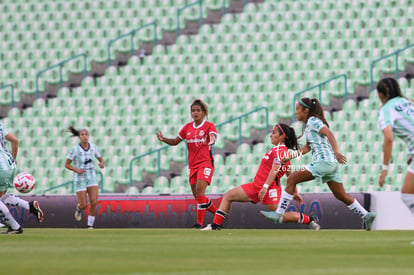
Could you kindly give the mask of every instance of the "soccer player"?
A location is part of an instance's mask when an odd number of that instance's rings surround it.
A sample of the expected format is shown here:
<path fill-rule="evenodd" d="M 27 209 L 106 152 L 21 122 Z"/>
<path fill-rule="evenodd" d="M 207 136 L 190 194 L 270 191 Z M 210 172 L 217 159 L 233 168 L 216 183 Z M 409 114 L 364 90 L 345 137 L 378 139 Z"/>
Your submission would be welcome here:
<path fill-rule="evenodd" d="M 290 161 L 282 165 L 281 161 L 288 153 L 288 149 L 299 149 L 294 129 L 284 124 L 278 124 L 274 126 L 270 135 L 271 143 L 276 146 L 268 151 L 263 157 L 253 182 L 245 184 L 231 189 L 224 194 L 219 207 L 214 217 L 213 223 L 206 226 L 203 230 L 220 230 L 223 222 L 229 213 L 232 202 L 247 202 L 256 203 L 260 202 L 268 207 L 268 210 L 275 211 L 278 205 L 280 199 L 281 191 L 280 179 L 285 174 L 290 174 Z M 286 212 L 283 216 L 283 222 L 291 222 L 304 224 L 308 224 L 309 228 L 316 230 L 320 228 L 316 217 L 310 217 L 302 213 L 293 212 Z M 302 199 L 295 189 L 294 199 L 301 203 Z"/>
<path fill-rule="evenodd" d="M 87 129 L 83 128 L 78 130 L 71 126 L 67 129 L 72 133 L 72 137 L 79 137 L 80 143 L 72 147 L 72 148 L 67 157 L 64 167 L 74 172 L 73 177 L 78 202 L 74 216 L 76 221 L 82 221 L 82 211 L 88 207 L 87 196 L 89 196 L 89 202 L 90 206 L 89 210 L 87 223 L 88 229 L 92 229 L 95 221 L 96 210 L 98 195 L 98 183 L 96 177 L 96 173 L 93 159 L 95 158 L 99 161 L 98 165 L 102 170 L 104 167 L 104 161 L 100 153 L 98 148 L 95 144 L 89 143 L 89 133 Z"/>
<path fill-rule="evenodd" d="M 210 199 L 204 194 L 207 187 L 211 182 L 214 170 L 214 160 L 212 154 L 212 146 L 215 142 L 217 138 L 217 131 L 214 124 L 207 121 L 208 115 L 208 108 L 206 103 L 199 99 L 195 99 L 192 103 L 190 107 L 191 116 L 194 121 L 184 125 L 176 138 L 165 138 L 159 130 L 157 136 L 159 140 L 169 145 L 175 146 L 185 139 L 187 143 L 189 171 L 189 181 L 193 195 L 197 202 L 197 221 L 193 228 L 202 228 L 206 210 L 215 213 L 217 209 Z"/>
<path fill-rule="evenodd" d="M 384 138 L 383 149 L 383 163 L 379 180 L 380 188 L 384 185 L 388 170 L 388 165 L 391 159 L 393 143 L 393 134 L 402 139 L 407 144 L 408 150 L 408 157 L 407 159 L 408 167 L 401 191 L 401 198 L 414 217 L 414 164 L 413 160 L 414 154 L 414 104 L 402 96 L 401 90 L 397 81 L 392 78 L 384 78 L 378 83 L 377 88 L 379 98 L 382 104 L 382 106 L 379 111 L 379 125 L 383 133 Z"/>
<path fill-rule="evenodd" d="M 0 122 L 0 219 L 9 229 L 1 234 L 23 234 L 23 229 L 12 216 L 7 206 L 15 206 L 23 208 L 27 210 L 32 214 L 36 216 L 37 220 L 41 223 L 44 219 L 44 216 L 39 204 L 37 201 L 28 202 L 11 194 L 6 194 L 8 188 L 12 187 L 14 178 L 16 174 L 16 159 L 18 151 L 18 139 Z M 6 141 L 10 142 L 11 146 L 11 152 L 7 149 Z"/>
<path fill-rule="evenodd" d="M 296 110 L 295 114 L 298 121 L 306 123 L 305 132 L 307 142 L 301 149 L 282 161 L 285 161 L 312 151 L 313 161 L 303 169 L 294 171 L 287 179 L 287 184 L 281 198 L 280 202 L 276 211 L 272 212 L 260 211 L 264 216 L 278 223 L 283 223 L 283 215 L 293 197 L 297 184 L 312 180 L 316 178 L 321 178 L 323 182 L 327 182 L 330 189 L 336 198 L 346 204 L 350 210 L 363 219 L 366 229 L 370 231 L 376 215 L 372 212 L 368 212 L 354 197 L 345 192 L 342 182 L 339 163 L 343 164 L 346 163 L 346 158 L 339 152 L 337 143 L 335 137 L 329 129 L 329 125 L 324 116 L 323 110 L 319 102 L 316 98 L 302 98 L 296 105 Z"/>

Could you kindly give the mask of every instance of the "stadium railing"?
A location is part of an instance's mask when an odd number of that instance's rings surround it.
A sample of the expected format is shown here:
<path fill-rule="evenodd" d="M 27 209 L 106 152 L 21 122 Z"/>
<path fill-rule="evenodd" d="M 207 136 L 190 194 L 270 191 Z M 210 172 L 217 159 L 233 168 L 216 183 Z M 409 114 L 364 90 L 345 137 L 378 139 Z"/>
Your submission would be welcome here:
<path fill-rule="evenodd" d="M 373 61 L 372 62 L 370 68 L 371 79 L 370 86 L 370 91 L 373 91 L 373 86 L 374 82 L 373 77 L 374 79 L 374 72 L 373 74 L 374 66 L 375 64 L 381 61 L 389 58 L 395 56 L 395 78 L 398 79 L 399 77 L 398 68 L 399 64 L 398 59 L 400 53 L 410 48 L 414 48 L 414 44 L 413 44 L 401 49 L 399 49 L 391 53 L 381 57 Z"/>
<path fill-rule="evenodd" d="M 136 33 L 141 30 L 147 28 L 151 26 L 153 26 L 154 30 L 153 29 L 154 35 L 154 48 L 157 44 L 157 40 L 158 42 L 157 35 L 157 26 L 156 22 L 152 22 L 147 24 L 146 24 L 125 34 L 119 36 L 115 38 L 110 40 L 108 43 L 107 51 L 108 57 L 108 66 L 110 66 L 111 58 L 111 54 L 110 49 L 111 51 L 111 45 L 115 42 L 128 36 L 130 36 L 130 42 L 131 46 L 130 51 L 132 57 L 134 50 L 134 38 L 133 40 L 135 33 Z"/>
<path fill-rule="evenodd" d="M 203 11 L 202 12 L 203 6 L 203 0 L 198 0 L 198 1 L 191 3 L 188 4 L 181 8 L 178 8 L 177 11 L 177 29 L 176 27 L 177 38 L 180 34 L 180 17 L 182 12 L 188 8 L 193 7 L 191 6 L 199 5 L 199 22 L 200 26 L 201 26 L 203 19 L 202 17 Z"/>
<path fill-rule="evenodd" d="M 39 98 L 39 91 L 40 93 L 39 86 L 39 79 L 41 75 L 42 74 L 57 67 L 59 67 L 59 84 L 61 89 L 63 86 L 63 66 L 67 63 L 78 58 L 83 57 L 83 67 L 84 65 L 83 73 L 85 78 L 87 74 L 87 57 L 86 53 L 82 53 L 80 54 L 79 54 L 64 60 L 58 63 L 38 72 L 36 75 L 36 99 Z"/>
<path fill-rule="evenodd" d="M 215 126 L 218 128 L 238 120 L 238 144 L 241 145 L 242 135 L 242 118 L 246 117 L 254 113 L 264 110 L 266 115 L 265 120 L 265 129 L 268 130 L 269 126 L 269 112 L 267 107 L 262 106 L 240 115 L 218 124 Z M 132 174 L 133 166 L 133 162 L 134 162 L 144 157 L 152 154 L 157 153 L 157 177 L 159 177 L 161 173 L 161 165 L 160 161 L 161 157 L 161 151 L 168 149 L 170 146 L 167 145 L 148 152 L 134 157 L 130 160 L 129 179 L 129 185 L 132 186 L 133 177 Z M 188 162 L 187 146 L 186 149 L 186 165 Z"/>
<path fill-rule="evenodd" d="M 300 95 L 304 93 L 312 90 L 316 88 L 319 88 L 318 98 L 320 102 L 322 98 L 322 87 L 326 84 L 339 78 L 344 78 L 344 85 L 345 83 L 344 94 L 345 100 L 347 100 L 348 94 L 348 89 L 347 84 L 348 78 L 346 74 L 340 74 L 325 81 L 313 86 L 296 93 L 295 94 L 293 98 L 292 105 L 293 110 L 292 115 L 293 122 L 297 121 L 296 120 L 295 111 L 295 103 Z"/>

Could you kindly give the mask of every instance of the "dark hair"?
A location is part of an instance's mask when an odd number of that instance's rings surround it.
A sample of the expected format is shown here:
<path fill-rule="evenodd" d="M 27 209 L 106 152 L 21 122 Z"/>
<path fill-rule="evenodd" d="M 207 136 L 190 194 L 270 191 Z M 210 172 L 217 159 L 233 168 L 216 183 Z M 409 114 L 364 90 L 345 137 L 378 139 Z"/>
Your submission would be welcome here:
<path fill-rule="evenodd" d="M 205 117 L 208 118 L 208 108 L 206 103 L 200 99 L 195 99 L 192 103 L 190 107 L 190 113 L 191 111 L 193 106 L 200 106 L 202 110 L 205 114 Z"/>
<path fill-rule="evenodd" d="M 74 126 L 69 126 L 68 129 L 69 132 L 73 134 L 72 135 L 71 137 L 78 137 L 80 136 L 80 132 L 84 130 L 87 131 L 85 128 L 78 130 L 73 127 Z"/>
<path fill-rule="evenodd" d="M 385 78 L 380 80 L 377 86 L 377 90 L 379 94 L 380 93 L 384 94 L 387 98 L 387 100 L 391 99 L 395 97 L 403 97 L 398 81 L 393 78 Z"/>
<path fill-rule="evenodd" d="M 322 122 L 328 126 L 329 129 L 329 125 L 325 118 L 323 109 L 318 99 L 316 98 L 311 99 L 306 97 L 301 99 L 300 99 L 299 103 L 304 107 L 310 110 L 306 119 L 305 123 L 307 122 L 309 118 L 313 116 L 318 118 L 322 120 Z"/>
<path fill-rule="evenodd" d="M 285 124 L 281 123 L 280 123 L 277 125 L 281 127 L 282 128 L 277 127 L 276 127 L 278 130 L 280 134 L 285 136 L 285 145 L 290 149 L 298 150 L 300 149 L 299 146 L 295 131 L 293 128 Z M 282 129 L 284 131 L 282 132 L 281 130 Z"/>

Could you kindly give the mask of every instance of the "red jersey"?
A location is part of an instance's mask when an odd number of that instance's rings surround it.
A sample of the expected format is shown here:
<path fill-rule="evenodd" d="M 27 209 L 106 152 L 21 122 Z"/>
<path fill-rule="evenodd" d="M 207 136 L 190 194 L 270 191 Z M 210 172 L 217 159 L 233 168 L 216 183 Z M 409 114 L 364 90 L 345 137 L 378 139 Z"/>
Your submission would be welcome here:
<path fill-rule="evenodd" d="M 209 162 L 212 166 L 214 162 L 211 149 L 211 146 L 209 146 L 210 138 L 209 134 L 212 133 L 218 134 L 216 128 L 214 124 L 204 120 L 200 125 L 196 126 L 194 122 L 191 122 L 185 125 L 181 130 L 178 135 L 182 140 L 186 140 L 187 143 L 189 168 L 195 168 L 201 165 L 206 162 Z"/>
<path fill-rule="evenodd" d="M 287 156 L 288 152 L 288 148 L 283 144 L 275 147 L 268 151 L 263 157 L 255 177 L 254 180 L 255 185 L 260 185 L 260 189 L 266 181 L 273 164 L 281 164 L 280 160 Z M 276 184 L 280 185 L 280 179 L 286 172 L 290 164 L 290 160 L 289 162 L 282 166 L 277 175 L 276 180 Z"/>

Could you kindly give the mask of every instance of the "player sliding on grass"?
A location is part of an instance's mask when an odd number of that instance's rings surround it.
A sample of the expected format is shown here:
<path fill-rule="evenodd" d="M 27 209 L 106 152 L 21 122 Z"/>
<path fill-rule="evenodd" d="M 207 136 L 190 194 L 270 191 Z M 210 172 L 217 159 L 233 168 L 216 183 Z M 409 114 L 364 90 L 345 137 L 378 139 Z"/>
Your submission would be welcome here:
<path fill-rule="evenodd" d="M 290 175 L 287 180 L 287 184 L 284 192 L 282 192 L 282 196 L 277 210 L 272 212 L 260 211 L 264 216 L 272 220 L 276 223 L 282 223 L 284 214 L 287 209 L 290 202 L 294 196 L 297 184 L 318 178 L 322 178 L 322 181 L 327 183 L 330 189 L 336 198 L 346 204 L 348 208 L 363 219 L 367 230 L 371 230 L 372 225 L 376 215 L 372 212 L 367 212 L 355 198 L 345 192 L 343 187 L 339 165 L 346 163 L 346 159 L 338 150 L 338 146 L 335 137 L 329 129 L 329 126 L 324 116 L 322 107 L 317 99 L 302 98 L 296 105 L 296 119 L 306 124 L 305 131 L 307 142 L 304 147 L 299 150 L 299 154 L 295 152 L 296 157 L 312 151 L 313 161 L 302 170 L 297 170 Z M 283 160 L 283 163 L 294 157 L 290 156 L 289 158 Z"/>
<path fill-rule="evenodd" d="M 193 195 L 197 202 L 197 221 L 193 228 L 202 228 L 206 210 L 215 213 L 217 209 L 209 198 L 205 194 L 206 187 L 211 184 L 211 182 L 214 170 L 214 162 L 212 154 L 212 146 L 215 142 L 217 137 L 217 131 L 214 124 L 206 120 L 208 116 L 208 109 L 206 104 L 201 100 L 197 99 L 192 102 L 190 109 L 193 121 L 185 125 L 181 130 L 176 138 L 172 139 L 164 137 L 160 131 L 157 132 L 158 139 L 166 144 L 174 146 L 185 140 L 187 140 L 189 172 L 189 180 Z"/>
<path fill-rule="evenodd" d="M 398 137 L 399 137 L 407 144 L 408 150 L 408 167 L 401 191 L 401 198 L 414 217 L 414 163 L 413 159 L 414 155 L 414 104 L 403 97 L 398 82 L 392 78 L 384 78 L 378 84 L 377 89 L 379 98 L 382 104 L 383 104 L 379 112 L 379 125 L 384 135 L 383 154 L 383 164 L 381 174 L 379 180 L 379 184 L 382 188 L 384 184 L 388 169 L 388 165 L 391 158 L 393 142 L 393 132 Z"/>
<path fill-rule="evenodd" d="M 288 149 L 299 149 L 297 140 L 294 129 L 284 124 L 278 124 L 274 126 L 270 135 L 271 143 L 276 146 L 268 151 L 263 157 L 253 182 L 241 185 L 230 190 L 224 194 L 219 207 L 216 213 L 212 224 L 210 224 L 201 230 L 220 230 L 223 222 L 229 213 L 232 202 L 246 202 L 257 203 L 261 201 L 270 211 L 275 211 L 279 203 L 281 192 L 280 180 L 284 174 L 290 175 L 290 161 L 282 165 L 281 161 L 288 152 Z M 283 222 L 290 222 L 304 224 L 308 224 L 310 229 L 317 230 L 320 228 L 316 217 L 310 217 L 302 213 L 294 212 L 288 212 L 283 215 Z M 294 199 L 302 204 L 302 199 L 295 188 Z"/>

